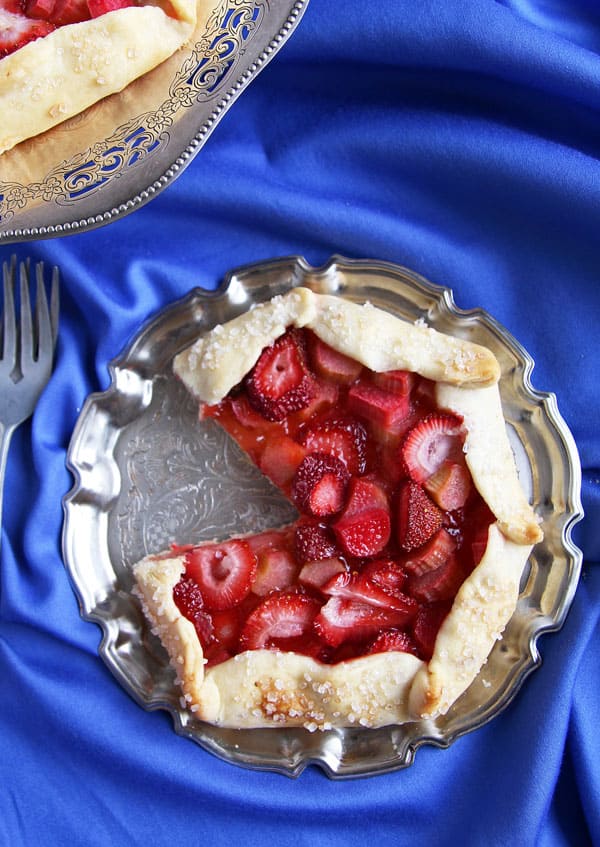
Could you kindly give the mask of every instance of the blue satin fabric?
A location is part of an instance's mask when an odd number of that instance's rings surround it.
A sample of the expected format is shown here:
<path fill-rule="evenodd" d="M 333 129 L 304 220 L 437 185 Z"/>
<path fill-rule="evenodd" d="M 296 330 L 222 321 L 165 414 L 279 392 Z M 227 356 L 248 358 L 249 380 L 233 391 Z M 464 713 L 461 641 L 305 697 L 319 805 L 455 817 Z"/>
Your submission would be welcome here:
<path fill-rule="evenodd" d="M 13 252 L 60 265 L 63 280 L 60 343 L 55 373 L 32 418 L 14 437 L 6 480 L 0 572 L 0 844 L 5 845 L 265 845 L 362 845 L 372 840 L 393 845 L 535 845 L 541 847 L 600 844 L 600 622 L 600 352 L 600 10 L 594 0 L 444 0 L 380 0 L 376 3 L 312 0 L 298 31 L 221 122 L 201 153 L 168 189 L 137 212 L 111 225 L 76 236 L 0 247 L 2 261 Z M 227 765 L 175 734 L 166 713 L 146 713 L 130 699 L 98 658 L 99 629 L 82 621 L 60 557 L 61 498 L 73 483 L 63 462 L 84 397 L 108 385 L 107 365 L 151 313 L 198 285 L 213 290 L 229 269 L 253 261 L 297 253 L 317 265 L 333 254 L 396 261 L 451 289 L 460 308 L 484 307 L 516 336 L 537 362 L 531 380 L 538 390 L 553 391 L 580 450 L 586 517 L 574 534 L 584 553 L 583 575 L 563 630 L 539 640 L 544 663 L 526 682 L 512 705 L 491 723 L 442 750 L 422 747 L 409 770 L 357 781 L 333 782 L 311 767 L 297 781 Z"/>

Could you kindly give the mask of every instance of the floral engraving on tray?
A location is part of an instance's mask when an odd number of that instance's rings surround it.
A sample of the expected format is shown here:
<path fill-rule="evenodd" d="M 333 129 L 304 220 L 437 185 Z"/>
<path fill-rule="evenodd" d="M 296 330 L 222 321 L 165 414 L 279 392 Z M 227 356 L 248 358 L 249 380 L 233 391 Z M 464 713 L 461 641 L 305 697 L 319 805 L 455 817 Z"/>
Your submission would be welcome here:
<path fill-rule="evenodd" d="M 155 379 L 152 404 L 143 415 L 127 427 L 115 451 L 122 476 L 120 497 L 114 512 L 117 525 L 118 545 L 122 566 L 127 567 L 146 555 L 168 549 L 172 543 L 186 544 L 210 540 L 244 532 L 258 531 L 291 522 L 297 517 L 294 508 L 248 459 L 235 443 L 213 420 L 197 421 L 197 406 L 178 382 L 166 379 Z"/>
<path fill-rule="evenodd" d="M 111 181 L 121 177 L 146 158 L 170 142 L 169 131 L 178 112 L 199 102 L 216 98 L 229 81 L 240 58 L 262 23 L 271 0 L 223 0 L 210 17 L 203 36 L 196 44 L 180 69 L 170 87 L 168 98 L 154 111 L 139 115 L 116 129 L 114 133 L 51 171 L 42 182 L 27 185 L 0 183 L 0 223 L 6 222 L 33 200 L 55 201 L 60 205 L 69 205 L 98 191 Z M 214 124 L 219 113 L 223 111 L 229 100 L 226 96 L 209 117 L 200 134 L 206 134 Z"/>

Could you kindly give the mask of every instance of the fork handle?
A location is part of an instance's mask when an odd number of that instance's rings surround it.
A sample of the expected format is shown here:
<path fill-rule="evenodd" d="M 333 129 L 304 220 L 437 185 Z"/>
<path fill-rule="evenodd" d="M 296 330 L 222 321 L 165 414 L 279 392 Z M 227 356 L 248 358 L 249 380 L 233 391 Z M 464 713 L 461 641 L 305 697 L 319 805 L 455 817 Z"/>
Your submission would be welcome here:
<path fill-rule="evenodd" d="M 5 425 L 0 422 L 0 548 L 1 546 L 2 507 L 3 501 L 3 493 L 6 464 L 10 443 L 15 427 L 14 425 Z"/>

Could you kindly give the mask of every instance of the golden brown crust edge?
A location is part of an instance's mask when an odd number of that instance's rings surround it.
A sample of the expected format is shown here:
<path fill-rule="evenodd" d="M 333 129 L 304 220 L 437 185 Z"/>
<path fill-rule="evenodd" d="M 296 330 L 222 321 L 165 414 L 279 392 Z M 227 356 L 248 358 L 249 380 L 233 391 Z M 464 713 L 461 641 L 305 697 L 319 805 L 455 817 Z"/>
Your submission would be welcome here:
<path fill-rule="evenodd" d="M 44 37 L 31 42 L 0 60 L 0 112 L 2 119 L 0 130 L 0 154 L 75 115 L 107 96 L 120 91 L 131 82 L 154 68 L 180 48 L 192 34 L 196 21 L 196 6 L 194 0 L 172 0 L 171 6 L 177 17 L 168 16 L 159 6 L 130 7 L 113 11 L 93 20 L 61 27 Z"/>
<path fill-rule="evenodd" d="M 440 630 L 432 658 L 427 665 L 408 653 L 392 652 L 371 655 L 334 665 L 324 665 L 307 656 L 268 650 L 247 651 L 205 671 L 202 649 L 192 624 L 181 616 L 173 600 L 173 589 L 183 571 L 183 558 L 148 557 L 135 565 L 136 593 L 154 633 L 160 636 L 183 692 L 183 705 L 200 720 L 231 728 L 268 728 L 299 725 L 311 730 L 350 726 L 375 727 L 427 719 L 446 713 L 479 673 L 513 613 L 518 597 L 520 577 L 531 548 L 509 542 L 494 523 L 490 528 L 488 545 L 482 560 L 462 586 Z"/>

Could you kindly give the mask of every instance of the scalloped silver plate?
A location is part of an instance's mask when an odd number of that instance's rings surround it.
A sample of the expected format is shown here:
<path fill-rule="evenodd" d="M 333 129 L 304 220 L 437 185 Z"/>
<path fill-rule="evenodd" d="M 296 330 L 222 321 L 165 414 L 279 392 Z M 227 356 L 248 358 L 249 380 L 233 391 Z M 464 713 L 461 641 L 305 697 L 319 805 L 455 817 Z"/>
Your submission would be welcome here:
<path fill-rule="evenodd" d="M 435 286 L 406 269 L 392 264 L 332 258 L 323 268 L 313 268 L 298 256 L 241 268 L 231 273 L 216 294 L 195 290 L 151 319 L 110 367 L 110 389 L 88 397 L 73 434 L 67 461 L 76 482 L 64 501 L 63 555 L 84 619 L 99 624 L 104 635 L 98 652 L 122 686 L 145 708 L 170 711 L 176 731 L 221 758 L 238 765 L 298 776 L 308 764 L 318 764 L 332 778 L 374 775 L 410 766 L 417 748 L 425 743 L 446 747 L 458 737 L 483 725 L 508 705 L 529 673 L 541 662 L 537 644 L 540 634 L 561 628 L 577 586 L 583 556 L 570 537 L 573 525 L 582 517 L 580 465 L 575 443 L 558 410 L 554 394 L 537 392 L 531 385 L 532 358 L 506 330 L 482 310 L 462 311 L 455 306 L 450 290 Z M 488 346 L 497 355 L 502 370 L 501 393 L 508 430 L 523 483 L 543 521 L 544 539 L 534 550 L 524 574 L 518 608 L 481 674 L 445 717 L 436 720 L 376 729 L 345 729 L 311 733 L 303 729 L 239 730 L 222 729 L 201 723 L 180 707 L 179 694 L 164 650 L 148 630 L 131 593 L 130 565 L 146 554 L 164 549 L 172 542 L 195 542 L 242 531 L 257 531 L 290 519 L 291 507 L 213 422 L 198 423 L 195 405 L 170 373 L 171 358 L 202 332 L 297 284 L 375 305 L 408 320 L 424 319 L 431 326 Z"/>
<path fill-rule="evenodd" d="M 302 18 L 310 0 L 222 0 L 208 21 L 203 36 L 192 46 L 181 51 L 181 61 L 174 76 L 159 94 L 165 99 L 157 110 L 132 117 L 104 138 L 94 136 L 92 125 L 87 140 L 90 146 L 67 160 L 60 157 L 44 176 L 30 183 L 0 180 L 0 243 L 29 240 L 81 232 L 109 223 L 141 207 L 174 181 L 200 150 L 212 132 L 239 95 L 283 46 Z"/>

